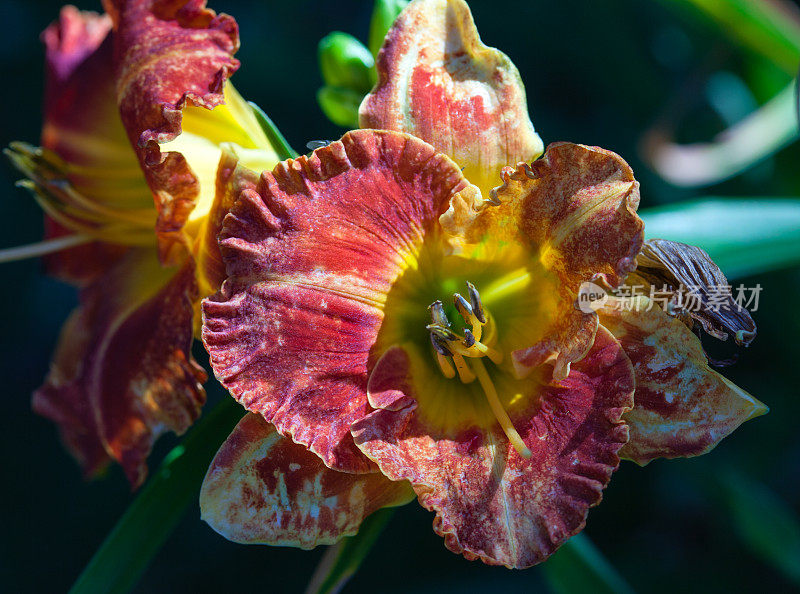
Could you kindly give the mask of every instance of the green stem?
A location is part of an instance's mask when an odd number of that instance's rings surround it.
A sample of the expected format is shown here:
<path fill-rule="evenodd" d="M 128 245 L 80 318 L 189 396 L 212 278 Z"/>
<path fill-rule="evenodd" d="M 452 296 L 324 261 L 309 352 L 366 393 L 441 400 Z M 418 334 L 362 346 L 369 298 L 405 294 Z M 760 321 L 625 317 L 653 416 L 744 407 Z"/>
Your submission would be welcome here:
<path fill-rule="evenodd" d="M 231 397 L 225 397 L 214 409 L 204 415 L 182 442 L 167 455 L 159 468 L 120 519 L 70 590 L 71 594 L 118 593 L 128 592 L 135 584 L 143 571 L 174 529 L 190 505 L 196 501 L 205 472 L 213 456 L 242 414 L 242 410 Z"/>

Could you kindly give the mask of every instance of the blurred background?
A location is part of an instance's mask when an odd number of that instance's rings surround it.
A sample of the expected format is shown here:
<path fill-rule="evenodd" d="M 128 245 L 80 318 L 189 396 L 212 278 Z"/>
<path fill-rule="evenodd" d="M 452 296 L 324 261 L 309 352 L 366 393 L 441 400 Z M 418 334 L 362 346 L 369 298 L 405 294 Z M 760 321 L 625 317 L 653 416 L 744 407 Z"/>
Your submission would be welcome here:
<path fill-rule="evenodd" d="M 792 91 L 787 91 L 800 59 L 800 12 L 792 2 L 769 3 L 786 12 L 765 24 L 756 0 L 563 0 L 523 2 L 472 2 L 471 6 L 483 41 L 509 54 L 526 82 L 531 119 L 545 142 L 564 140 L 602 146 L 619 153 L 632 165 L 641 184 L 642 210 L 669 204 L 687 205 L 702 197 L 800 197 L 800 156 Z M 590 513 L 586 533 L 633 590 L 644 592 L 792 591 L 800 589 L 800 363 L 800 267 L 785 266 L 734 280 L 763 287 L 757 313 L 758 338 L 724 374 L 770 406 L 770 414 L 745 424 L 710 454 L 697 459 L 653 462 L 644 469 L 624 461 L 605 493 L 603 503 Z M 103 479 L 87 484 L 59 442 L 54 426 L 30 412 L 30 394 L 44 378 L 61 323 L 77 302 L 74 289 L 43 276 L 37 260 L 0 265 L 0 376 L 4 384 L 0 451 L 2 455 L 0 591 L 45 592 L 67 590 L 133 498 L 118 466 Z M 371 0 L 296 0 L 289 2 L 214 0 L 210 7 L 233 15 L 240 24 L 242 67 L 232 80 L 244 97 L 259 103 L 298 151 L 311 139 L 337 139 L 344 130 L 329 122 L 317 105 L 316 93 L 322 83 L 317 62 L 317 41 L 337 29 L 366 41 L 372 7 Z M 194 504 L 138 583 L 137 592 L 302 591 L 322 552 L 235 545 L 214 534 L 201 520 Z M 432 514 L 414 505 L 399 509 L 346 592 L 480 592 L 490 590 L 548 591 L 559 584 L 547 566 L 519 572 L 487 567 L 449 553 L 431 529 Z M 58 14 L 60 1 L 3 0 L 4 25 L 0 46 L 4 89 L 0 145 L 16 140 L 38 142 L 42 107 L 43 51 L 37 36 Z M 37 241 L 42 233 L 41 212 L 26 192 L 13 186 L 18 174 L 4 161 L 0 166 L 0 249 Z M 709 145 L 686 155 L 685 143 L 709 143 L 742 119 L 749 123 L 726 133 L 735 146 Z M 162 437 L 152 458 L 151 470 L 179 438 Z M 782 244 L 787 261 L 800 259 L 800 242 Z M 88 0 L 78 8 L 101 11 L 99 3 Z M 222 397 L 220 388 L 210 387 L 210 404 Z"/>

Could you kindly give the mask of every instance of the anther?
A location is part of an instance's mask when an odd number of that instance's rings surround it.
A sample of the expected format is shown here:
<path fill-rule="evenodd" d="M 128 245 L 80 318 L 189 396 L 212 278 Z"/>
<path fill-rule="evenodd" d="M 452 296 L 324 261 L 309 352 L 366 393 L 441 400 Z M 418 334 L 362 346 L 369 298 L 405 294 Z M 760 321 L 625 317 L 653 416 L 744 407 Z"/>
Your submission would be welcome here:
<path fill-rule="evenodd" d="M 470 330 L 465 328 L 464 331 L 464 336 L 463 345 L 468 348 L 473 347 L 476 343 L 476 338 Z"/>
<path fill-rule="evenodd" d="M 467 282 L 468 290 L 471 304 L 471 308 L 478 320 L 484 325 L 487 321 L 483 309 L 482 303 L 478 292 L 473 283 Z"/>
<path fill-rule="evenodd" d="M 442 301 L 436 300 L 428 308 L 431 314 L 431 319 L 433 324 L 445 327 L 450 327 L 451 324 L 445 313 Z"/>
<path fill-rule="evenodd" d="M 458 312 L 467 323 L 471 323 L 474 313 L 472 308 L 470 304 L 463 296 L 456 292 L 453 296 L 454 304 Z"/>
<path fill-rule="evenodd" d="M 449 350 L 442 339 L 435 335 L 431 333 L 430 336 L 431 342 L 433 346 L 437 353 L 445 357 L 452 357 L 453 353 Z"/>
<path fill-rule="evenodd" d="M 438 324 L 430 324 L 426 326 L 427 330 L 437 337 L 443 340 L 448 341 L 453 341 L 458 340 L 459 337 L 451 330 L 448 328 Z"/>

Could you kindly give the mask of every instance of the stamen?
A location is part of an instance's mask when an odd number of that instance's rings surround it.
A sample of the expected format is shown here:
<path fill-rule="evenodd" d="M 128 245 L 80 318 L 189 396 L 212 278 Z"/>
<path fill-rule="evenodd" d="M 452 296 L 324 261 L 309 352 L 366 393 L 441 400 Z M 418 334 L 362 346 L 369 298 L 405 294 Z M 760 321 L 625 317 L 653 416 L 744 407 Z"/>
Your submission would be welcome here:
<path fill-rule="evenodd" d="M 474 346 L 476 342 L 476 339 L 472 332 L 468 329 L 464 329 L 464 335 L 465 337 L 463 343 L 468 349 Z"/>
<path fill-rule="evenodd" d="M 499 351 L 479 342 L 478 342 L 472 347 L 479 351 L 483 355 L 488 356 L 490 360 L 497 365 L 501 363 L 503 359 L 503 354 Z"/>
<path fill-rule="evenodd" d="M 481 322 L 475 314 L 471 305 L 463 296 L 456 292 L 453 296 L 455 307 L 466 323 L 470 324 L 476 341 L 480 341 L 482 334 L 482 327 L 485 322 Z"/>
<path fill-rule="evenodd" d="M 438 324 L 430 324 L 425 327 L 432 334 L 445 341 L 454 341 L 458 340 L 458 336 L 452 331 L 448 328 Z"/>
<path fill-rule="evenodd" d="M 444 341 L 437 336 L 431 332 L 430 337 L 433 346 L 437 353 L 442 355 L 446 357 L 452 357 L 453 353 L 448 349 Z"/>
<path fill-rule="evenodd" d="M 454 354 L 452 358 L 454 364 L 458 372 L 459 377 L 463 384 L 470 383 L 474 381 L 476 377 L 475 375 L 466 363 L 462 356 L 458 354 Z"/>
<path fill-rule="evenodd" d="M 431 319 L 433 324 L 449 328 L 451 324 L 445 313 L 442 301 L 438 300 L 432 303 L 428 308 L 431 314 Z"/>
<path fill-rule="evenodd" d="M 456 371 L 450 358 L 441 354 L 442 353 L 436 352 L 438 363 L 443 374 L 447 379 L 451 379 L 455 377 Z"/>
<path fill-rule="evenodd" d="M 93 240 L 90 236 L 74 234 L 76 235 L 67 235 L 35 243 L 0 250 L 0 263 L 12 262 L 41 256 L 60 251 L 91 242 Z"/>
<path fill-rule="evenodd" d="M 482 324 L 486 324 L 487 320 L 484 313 L 482 303 L 478 292 L 473 284 L 467 281 L 468 290 L 472 309 L 476 317 Z"/>
<path fill-rule="evenodd" d="M 475 374 L 484 391 L 490 406 L 497 420 L 514 449 L 524 458 L 530 458 L 532 454 L 530 450 L 525 444 L 501 404 L 495 387 L 483 363 L 480 359 L 476 359 L 473 364 Z"/>

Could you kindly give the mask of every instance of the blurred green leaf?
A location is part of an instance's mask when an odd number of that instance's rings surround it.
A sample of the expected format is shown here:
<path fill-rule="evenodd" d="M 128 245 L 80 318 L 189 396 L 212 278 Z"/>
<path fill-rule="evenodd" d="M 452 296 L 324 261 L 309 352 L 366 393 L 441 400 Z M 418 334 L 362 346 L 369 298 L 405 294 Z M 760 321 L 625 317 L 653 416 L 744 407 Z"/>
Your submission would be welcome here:
<path fill-rule="evenodd" d="M 720 475 L 719 482 L 733 528 L 747 547 L 757 556 L 774 567 L 800 587 L 800 520 L 790 507 L 766 486 L 738 472 L 728 472 Z"/>
<path fill-rule="evenodd" d="M 319 64 L 323 80 L 326 86 L 348 89 L 365 94 L 369 91 L 372 85 L 371 72 L 374 66 L 374 60 L 372 55 L 366 47 L 357 39 L 351 35 L 341 32 L 332 32 L 321 40 L 318 47 L 318 54 Z"/>
<path fill-rule="evenodd" d="M 594 594 L 632 594 L 633 590 L 584 533 L 579 533 L 571 538 L 541 566 L 547 581 L 553 590 L 559 594 L 584 594 L 590 592 Z"/>
<path fill-rule="evenodd" d="M 136 583 L 140 575 L 166 540 L 192 503 L 196 504 L 202 480 L 215 453 L 242 415 L 243 410 L 231 397 L 225 397 L 214 409 L 203 416 L 190 431 L 186 438 L 166 456 L 160 467 L 126 511 L 72 587 L 71 594 L 119 593 L 128 592 Z"/>
<path fill-rule="evenodd" d="M 790 3 L 776 2 L 761 0 L 665 0 L 667 5 L 687 9 L 716 23 L 725 34 L 753 52 L 780 66 L 786 72 L 795 75 L 800 58 L 800 21 L 794 8 Z"/>
<path fill-rule="evenodd" d="M 800 263 L 800 199 L 753 198 L 749 199 L 714 198 L 675 204 L 641 211 L 645 224 L 646 238 L 664 238 L 698 246 L 705 249 L 730 279 L 763 272 Z"/>
<path fill-rule="evenodd" d="M 694 187 L 714 184 L 734 176 L 766 158 L 793 142 L 798 136 L 796 94 L 794 81 L 774 98 L 739 122 L 718 135 L 711 143 L 676 144 L 660 129 L 654 129 L 647 135 L 643 144 L 646 161 L 665 179 L 675 185 Z"/>
<path fill-rule="evenodd" d="M 318 90 L 317 95 L 317 99 L 320 106 L 325 115 L 334 123 L 340 126 L 350 129 L 354 129 L 359 127 L 358 118 L 358 109 L 363 98 L 363 94 L 347 89 L 326 86 Z"/>
<path fill-rule="evenodd" d="M 340 591 L 347 582 L 356 572 L 394 513 L 394 508 L 385 508 L 377 511 L 364 520 L 357 534 L 343 539 L 335 545 L 329 547 L 317 567 L 306 590 L 306 594 L 333 594 Z"/>
<path fill-rule="evenodd" d="M 252 109 L 259 124 L 271 145 L 281 159 L 285 159 L 294 158 L 298 156 L 297 152 L 291 147 L 286 139 L 274 123 L 260 107 L 253 102 L 248 102 Z"/>
<path fill-rule="evenodd" d="M 386 34 L 396 18 L 408 4 L 408 0 L 376 0 L 374 6 L 370 26 L 368 45 L 370 51 L 375 58 L 383 43 Z"/>

